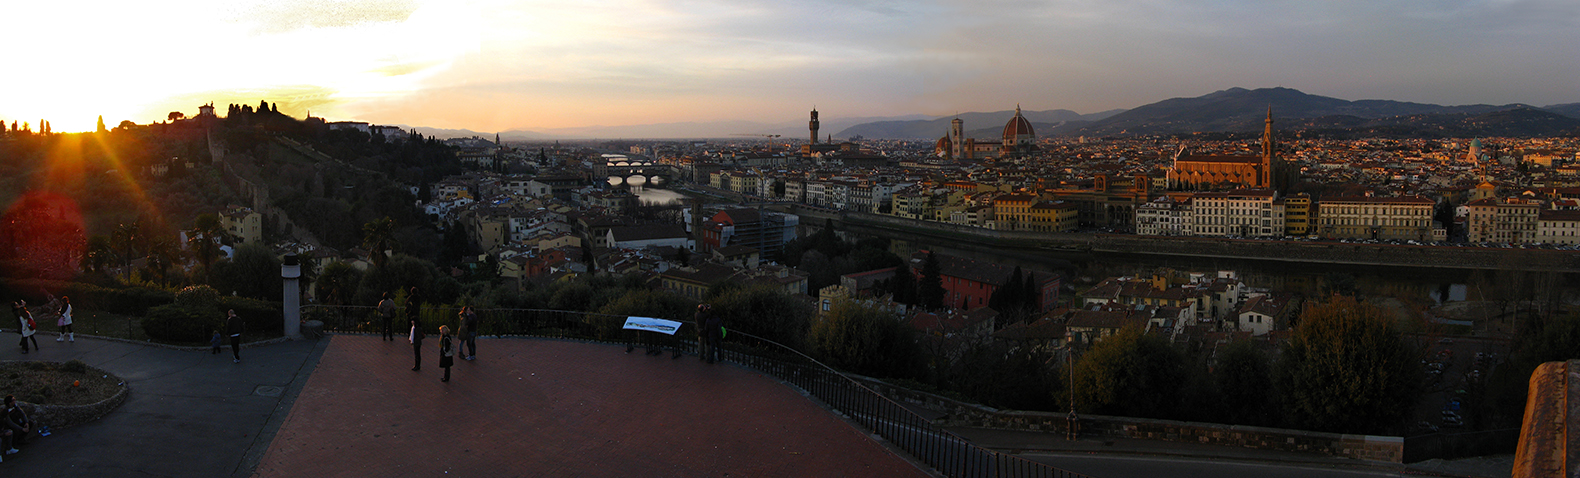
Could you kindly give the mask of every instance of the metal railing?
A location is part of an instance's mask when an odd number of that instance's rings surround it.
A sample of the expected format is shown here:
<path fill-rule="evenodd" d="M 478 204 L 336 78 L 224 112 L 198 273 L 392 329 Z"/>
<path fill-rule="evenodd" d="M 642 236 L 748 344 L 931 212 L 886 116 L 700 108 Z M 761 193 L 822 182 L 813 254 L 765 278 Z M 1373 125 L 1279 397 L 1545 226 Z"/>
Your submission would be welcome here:
<path fill-rule="evenodd" d="M 794 349 L 748 333 L 731 330 L 726 333 L 720 352 L 720 359 L 749 367 L 798 387 L 851 420 L 887 440 L 947 477 L 973 478 L 1023 477 L 1050 478 L 1080 478 L 1084 475 L 976 446 L 880 393 Z M 658 353 L 693 354 L 697 351 L 695 324 L 685 320 L 680 332 L 673 336 L 621 329 L 626 316 L 545 309 L 473 309 L 481 316 L 481 336 L 538 336 L 579 339 L 627 345 L 628 349 L 640 346 Z M 326 331 L 379 333 L 383 323 L 372 306 L 303 306 L 303 320 L 323 320 Z M 434 334 L 440 325 L 458 325 L 457 308 L 424 307 L 420 315 L 425 330 Z M 397 312 L 393 326 L 397 335 L 407 334 L 405 309 Z"/>

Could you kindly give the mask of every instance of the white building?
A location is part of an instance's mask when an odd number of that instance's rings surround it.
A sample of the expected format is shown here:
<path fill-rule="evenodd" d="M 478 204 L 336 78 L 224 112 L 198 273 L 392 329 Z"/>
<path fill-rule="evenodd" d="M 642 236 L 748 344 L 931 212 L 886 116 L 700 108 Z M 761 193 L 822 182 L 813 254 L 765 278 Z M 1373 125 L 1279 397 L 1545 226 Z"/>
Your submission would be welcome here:
<path fill-rule="evenodd" d="M 1228 192 L 1206 192 L 1194 194 L 1191 201 L 1191 210 L 1194 221 L 1194 233 L 1199 236 L 1220 237 L 1232 236 L 1241 237 L 1282 237 L 1284 230 L 1284 210 L 1282 202 L 1276 200 L 1276 193 L 1269 189 L 1241 189 Z"/>
<path fill-rule="evenodd" d="M 1580 244 L 1580 211 L 1570 210 L 1543 210 L 1539 212 L 1536 242 L 1551 244 Z"/>
<path fill-rule="evenodd" d="M 1135 227 L 1137 235 L 1176 236 L 1189 236 L 1194 235 L 1194 217 L 1192 213 L 1192 203 L 1189 198 L 1183 201 L 1176 201 L 1167 195 L 1136 207 Z"/>

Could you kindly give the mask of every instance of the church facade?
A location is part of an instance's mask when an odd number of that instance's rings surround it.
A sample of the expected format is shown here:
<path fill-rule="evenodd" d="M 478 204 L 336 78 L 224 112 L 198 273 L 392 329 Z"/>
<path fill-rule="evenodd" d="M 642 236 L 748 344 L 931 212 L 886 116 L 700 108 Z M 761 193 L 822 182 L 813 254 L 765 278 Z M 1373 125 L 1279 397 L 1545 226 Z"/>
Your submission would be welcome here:
<path fill-rule="evenodd" d="M 1273 136 L 1271 107 L 1265 120 L 1261 155 L 1186 155 L 1183 150 L 1175 156 L 1172 166 L 1167 174 L 1168 187 L 1172 190 L 1221 190 L 1243 188 L 1268 188 L 1273 186 L 1272 178 L 1275 149 Z"/>

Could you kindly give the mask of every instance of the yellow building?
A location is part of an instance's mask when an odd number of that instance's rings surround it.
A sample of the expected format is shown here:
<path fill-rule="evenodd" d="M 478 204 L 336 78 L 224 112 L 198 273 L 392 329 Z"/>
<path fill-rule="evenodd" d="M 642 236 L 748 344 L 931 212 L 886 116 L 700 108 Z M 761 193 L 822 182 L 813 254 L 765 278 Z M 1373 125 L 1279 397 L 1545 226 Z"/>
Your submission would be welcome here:
<path fill-rule="evenodd" d="M 925 220 L 930 220 L 934 218 L 934 207 L 932 203 L 932 196 L 923 188 L 907 188 L 892 194 L 892 214 L 903 218 Z"/>
<path fill-rule="evenodd" d="M 1043 201 L 1032 195 L 1026 194 L 1012 194 L 1000 196 L 994 200 L 994 223 L 997 230 L 1045 232 L 1062 232 L 1075 230 L 1079 222 L 1079 210 L 1075 205 L 1062 201 Z"/>
<path fill-rule="evenodd" d="M 237 244 L 258 244 L 262 242 L 261 220 L 262 215 L 247 207 L 233 206 L 220 215 L 223 227 L 232 237 Z"/>
<path fill-rule="evenodd" d="M 1306 193 L 1300 193 L 1284 198 L 1285 213 L 1284 222 L 1286 236 L 1302 237 L 1312 234 L 1312 225 L 1314 221 L 1312 203 L 1310 195 Z"/>

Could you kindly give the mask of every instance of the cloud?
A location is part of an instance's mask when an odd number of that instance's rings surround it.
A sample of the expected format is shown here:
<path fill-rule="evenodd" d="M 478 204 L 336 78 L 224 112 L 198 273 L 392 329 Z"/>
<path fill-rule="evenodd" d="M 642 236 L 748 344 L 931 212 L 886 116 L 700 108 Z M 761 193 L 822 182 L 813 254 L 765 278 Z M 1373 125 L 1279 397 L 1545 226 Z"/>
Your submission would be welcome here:
<path fill-rule="evenodd" d="M 221 19 L 229 23 L 254 25 L 253 34 L 273 34 L 308 28 L 334 28 L 355 26 L 370 23 L 397 23 L 407 20 L 419 5 L 413 0 L 257 0 L 231 3 L 226 6 L 228 14 Z"/>
<path fill-rule="evenodd" d="M 12 7 L 0 24 L 11 38 L 41 38 L 43 47 L 15 48 L 10 54 L 26 73 L 0 77 L 0 89 L 38 93 L 0 97 L 0 117 L 27 118 L 70 114 L 89 126 L 97 113 L 116 119 L 192 107 L 195 91 L 214 98 L 261 94 L 310 98 L 288 102 L 333 118 L 489 130 L 734 119 L 773 122 L 802 118 L 813 103 L 828 117 L 1003 110 L 1018 102 L 1029 109 L 1067 108 L 1085 112 L 1132 107 L 1169 97 L 1194 96 L 1232 86 L 1284 86 L 1347 99 L 1380 98 L 1441 103 L 1573 103 L 1573 78 L 1579 75 L 1580 3 L 1569 0 L 1329 0 L 980 0 L 802 0 L 599 0 L 572 2 L 541 0 L 247 0 L 243 1 L 167 0 L 145 3 L 27 2 Z"/>

